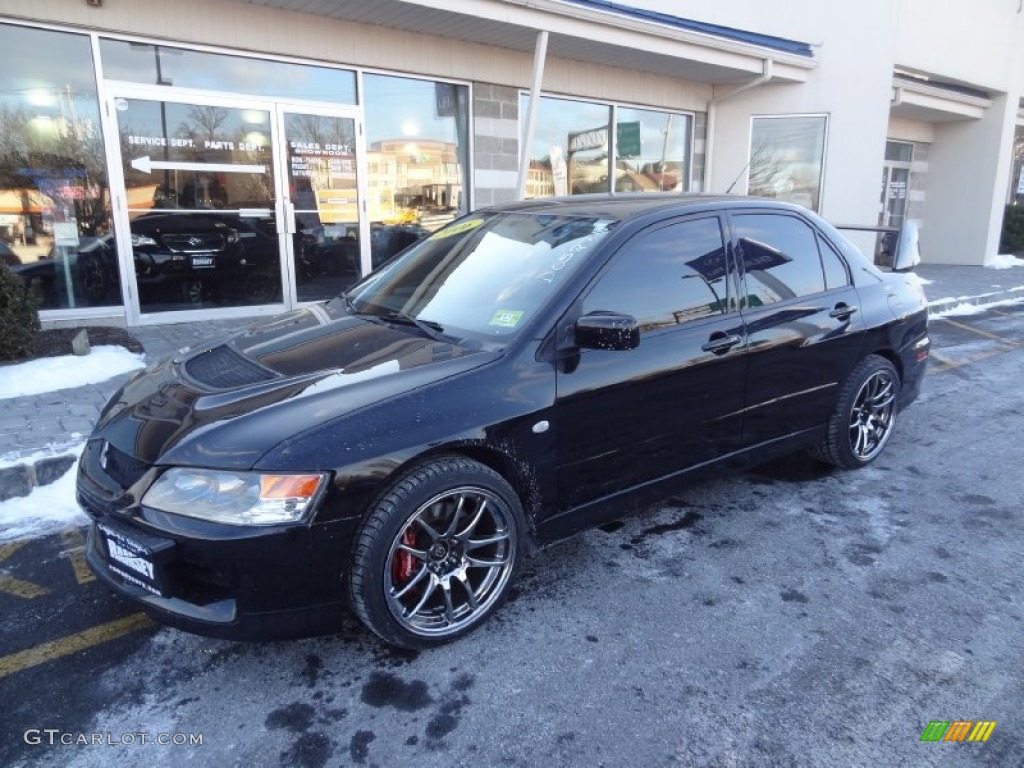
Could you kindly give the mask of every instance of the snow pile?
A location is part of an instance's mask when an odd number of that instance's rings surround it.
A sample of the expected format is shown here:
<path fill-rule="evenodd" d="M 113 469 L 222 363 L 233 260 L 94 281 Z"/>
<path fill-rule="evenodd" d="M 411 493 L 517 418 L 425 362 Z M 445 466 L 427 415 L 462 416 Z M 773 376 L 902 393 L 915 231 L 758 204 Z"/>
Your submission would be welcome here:
<path fill-rule="evenodd" d="M 65 441 L 50 443 L 40 450 L 26 454 L 22 454 L 17 451 L 13 451 L 0 455 L 0 469 L 7 468 L 21 464 L 33 464 L 40 460 L 60 456 L 71 455 L 76 456 L 80 455 L 84 445 L 86 435 L 76 432 L 68 435 L 69 439 Z"/>
<path fill-rule="evenodd" d="M 1018 305 L 1024 303 L 1024 299 L 1008 299 L 985 304 L 971 304 L 962 302 L 948 309 L 936 312 L 930 312 L 930 318 L 942 317 L 970 316 L 983 313 L 992 308 L 1006 306 Z"/>
<path fill-rule="evenodd" d="M 103 382 L 113 377 L 145 367 L 144 355 L 129 352 L 121 346 L 95 346 L 89 355 L 80 357 L 72 355 L 39 359 L 0 368 L 0 399 L 31 395 Z"/>
<path fill-rule="evenodd" d="M 985 261 L 984 267 L 992 269 L 1007 269 L 1016 266 L 1024 266 L 1024 259 L 1018 258 L 1009 254 L 1000 254 L 991 257 Z"/>
<path fill-rule="evenodd" d="M 35 538 L 68 528 L 86 525 L 90 520 L 79 508 L 75 499 L 75 483 L 78 465 L 78 461 L 58 480 L 48 485 L 34 488 L 28 496 L 15 498 L 0 502 L 0 542 L 18 539 Z"/>

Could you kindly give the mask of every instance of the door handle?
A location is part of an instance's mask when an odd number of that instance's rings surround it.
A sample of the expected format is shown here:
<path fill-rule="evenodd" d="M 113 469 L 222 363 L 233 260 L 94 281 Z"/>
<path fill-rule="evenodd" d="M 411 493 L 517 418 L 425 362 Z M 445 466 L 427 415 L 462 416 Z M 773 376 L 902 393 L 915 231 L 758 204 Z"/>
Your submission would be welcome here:
<path fill-rule="evenodd" d="M 741 343 L 743 339 L 738 335 L 733 334 L 731 335 L 720 334 L 722 335 L 713 335 L 707 342 L 702 345 L 701 349 L 706 352 L 710 352 L 717 355 L 725 354 L 733 347 Z"/>
<path fill-rule="evenodd" d="M 830 311 L 829 316 L 832 318 L 846 320 L 859 309 L 855 306 L 847 305 L 844 303 L 840 303 L 835 306 L 833 310 Z"/>
<path fill-rule="evenodd" d="M 285 234 L 295 234 L 297 231 L 296 226 L 295 205 L 290 201 L 285 201 L 284 206 L 284 214 Z"/>

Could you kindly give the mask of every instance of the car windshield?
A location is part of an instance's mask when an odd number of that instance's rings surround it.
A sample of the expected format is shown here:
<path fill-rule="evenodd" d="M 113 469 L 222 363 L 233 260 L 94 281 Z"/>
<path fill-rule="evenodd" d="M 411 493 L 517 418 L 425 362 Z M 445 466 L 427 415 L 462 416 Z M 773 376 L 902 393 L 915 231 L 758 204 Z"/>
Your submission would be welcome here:
<path fill-rule="evenodd" d="M 530 213 L 482 213 L 463 218 L 429 236 L 349 291 L 347 298 L 351 311 L 412 324 L 429 325 L 448 335 L 478 337 L 509 337 L 525 326 L 556 290 L 610 232 L 616 222 L 610 219 Z"/>

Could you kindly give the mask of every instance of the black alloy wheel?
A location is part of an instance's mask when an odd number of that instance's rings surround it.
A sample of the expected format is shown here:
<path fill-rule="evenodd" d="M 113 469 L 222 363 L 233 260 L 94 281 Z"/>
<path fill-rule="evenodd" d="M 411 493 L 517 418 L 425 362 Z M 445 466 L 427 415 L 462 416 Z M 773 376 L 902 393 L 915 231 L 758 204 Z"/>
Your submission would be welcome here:
<path fill-rule="evenodd" d="M 836 407 L 829 420 L 825 439 L 810 452 L 815 458 L 842 468 L 855 469 L 869 464 L 881 453 L 893 433 L 900 389 L 900 380 L 895 367 L 884 357 L 872 354 L 866 357 L 854 370 L 841 388 Z"/>
<path fill-rule="evenodd" d="M 520 501 L 511 486 L 496 471 L 462 456 L 442 456 L 418 465 L 398 479 L 374 506 L 356 539 L 351 565 L 350 586 L 353 607 L 362 621 L 385 641 L 405 648 L 422 649 L 438 646 L 463 635 L 478 626 L 504 602 L 524 548 L 525 522 Z"/>

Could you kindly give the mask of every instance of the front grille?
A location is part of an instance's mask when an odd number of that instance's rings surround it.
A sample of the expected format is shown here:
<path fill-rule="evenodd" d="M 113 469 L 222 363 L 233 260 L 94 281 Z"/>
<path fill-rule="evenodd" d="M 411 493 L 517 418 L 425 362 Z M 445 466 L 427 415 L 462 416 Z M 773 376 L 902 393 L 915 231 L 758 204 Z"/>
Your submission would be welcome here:
<path fill-rule="evenodd" d="M 207 387 L 222 389 L 228 389 L 271 380 L 275 378 L 274 373 L 243 356 L 224 344 L 193 357 L 185 363 L 185 371 L 193 380 Z"/>
<path fill-rule="evenodd" d="M 176 252 L 193 253 L 202 252 L 219 251 L 224 248 L 224 238 L 218 233 L 197 233 L 195 234 L 165 234 L 160 237 L 169 250 Z"/>
<path fill-rule="evenodd" d="M 105 466 L 101 465 L 107 475 L 113 479 L 124 488 L 129 488 L 137 482 L 148 469 L 150 465 L 120 450 L 108 442 L 104 447 L 104 453 L 106 457 Z"/>

